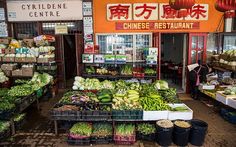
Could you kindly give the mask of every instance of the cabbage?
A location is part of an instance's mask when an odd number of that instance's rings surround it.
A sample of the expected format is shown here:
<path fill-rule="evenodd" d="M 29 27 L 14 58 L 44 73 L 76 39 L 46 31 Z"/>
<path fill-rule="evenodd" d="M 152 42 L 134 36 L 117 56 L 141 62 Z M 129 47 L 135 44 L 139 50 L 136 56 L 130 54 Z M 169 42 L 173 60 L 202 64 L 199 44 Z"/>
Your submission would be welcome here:
<path fill-rule="evenodd" d="M 167 82 L 163 80 L 157 80 L 154 84 L 156 89 L 159 89 L 157 90 L 162 89 L 168 89 L 169 87 Z"/>

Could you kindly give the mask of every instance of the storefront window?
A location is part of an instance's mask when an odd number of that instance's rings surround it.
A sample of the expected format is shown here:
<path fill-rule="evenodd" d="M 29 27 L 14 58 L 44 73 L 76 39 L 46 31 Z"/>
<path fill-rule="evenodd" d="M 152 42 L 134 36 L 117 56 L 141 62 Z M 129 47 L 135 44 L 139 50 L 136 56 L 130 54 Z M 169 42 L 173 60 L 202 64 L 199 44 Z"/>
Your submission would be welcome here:
<path fill-rule="evenodd" d="M 97 35 L 97 44 L 98 44 L 100 49 L 100 53 L 105 54 L 126 54 L 129 52 L 133 52 L 129 54 L 133 54 L 134 49 L 135 50 L 142 49 L 146 47 L 151 47 L 151 34 L 101 34 Z"/>
<path fill-rule="evenodd" d="M 223 48 L 223 52 L 229 50 L 236 49 L 236 36 L 234 35 L 225 36 L 227 35 L 224 36 Z"/>

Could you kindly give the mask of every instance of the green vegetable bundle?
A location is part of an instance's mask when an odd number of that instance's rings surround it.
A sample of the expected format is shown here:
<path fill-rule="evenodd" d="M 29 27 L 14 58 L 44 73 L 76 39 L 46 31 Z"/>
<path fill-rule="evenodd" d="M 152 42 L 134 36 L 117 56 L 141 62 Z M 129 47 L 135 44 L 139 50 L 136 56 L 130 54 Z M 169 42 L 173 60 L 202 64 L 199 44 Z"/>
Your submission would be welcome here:
<path fill-rule="evenodd" d="M 0 103 L 0 111 L 6 111 L 11 110 L 15 108 L 15 104 L 10 102 L 6 100 L 1 100 Z"/>
<path fill-rule="evenodd" d="M 169 110 L 170 108 L 167 104 L 167 103 L 163 101 L 162 97 L 158 94 L 154 94 L 150 93 L 150 94 L 144 97 L 142 97 L 140 98 L 140 102 L 143 108 L 143 110 L 148 111 L 154 111 Z"/>
<path fill-rule="evenodd" d="M 156 131 L 155 125 L 154 124 L 146 123 L 141 123 L 137 125 L 137 131 L 144 135 L 154 134 Z"/>
<path fill-rule="evenodd" d="M 10 123 L 5 121 L 0 121 L 0 132 L 2 132 L 8 129 L 9 129 L 10 125 Z"/>
<path fill-rule="evenodd" d="M 74 124 L 70 130 L 70 133 L 73 134 L 79 135 L 82 136 L 91 136 L 92 132 L 92 125 L 90 123 L 86 122 L 79 122 L 75 124 Z"/>
<path fill-rule="evenodd" d="M 117 124 L 115 127 L 115 135 L 124 136 L 130 136 L 134 135 L 135 131 L 135 125 L 133 124 Z"/>
<path fill-rule="evenodd" d="M 90 136 L 97 137 L 101 137 L 112 136 L 113 132 L 113 129 L 111 124 L 107 123 L 95 123 L 94 125 L 93 123 L 93 128 L 92 135 Z"/>
<path fill-rule="evenodd" d="M 174 88 L 168 88 L 170 89 L 160 90 L 158 92 L 163 98 L 166 102 L 171 103 L 179 103 L 180 101 L 177 97 L 176 89 Z"/>
<path fill-rule="evenodd" d="M 34 91 L 32 88 L 32 86 L 27 84 L 22 84 L 24 85 L 20 85 L 12 87 L 11 88 L 8 92 L 9 97 L 10 96 L 14 96 L 13 97 L 15 96 L 18 97 L 27 96 L 33 93 Z"/>
<path fill-rule="evenodd" d="M 25 113 L 21 113 L 23 114 L 19 114 L 14 118 L 14 122 L 18 122 L 24 119 L 26 115 Z"/>

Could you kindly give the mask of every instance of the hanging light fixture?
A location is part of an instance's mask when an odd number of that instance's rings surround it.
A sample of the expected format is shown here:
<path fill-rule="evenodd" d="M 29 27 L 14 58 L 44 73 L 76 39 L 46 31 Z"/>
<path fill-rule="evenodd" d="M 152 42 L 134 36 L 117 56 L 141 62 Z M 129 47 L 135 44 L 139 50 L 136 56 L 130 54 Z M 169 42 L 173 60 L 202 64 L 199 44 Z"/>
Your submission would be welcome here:
<path fill-rule="evenodd" d="M 169 3 L 170 7 L 176 10 L 184 9 L 188 9 L 193 8 L 191 7 L 195 4 L 195 0 L 169 0 Z"/>

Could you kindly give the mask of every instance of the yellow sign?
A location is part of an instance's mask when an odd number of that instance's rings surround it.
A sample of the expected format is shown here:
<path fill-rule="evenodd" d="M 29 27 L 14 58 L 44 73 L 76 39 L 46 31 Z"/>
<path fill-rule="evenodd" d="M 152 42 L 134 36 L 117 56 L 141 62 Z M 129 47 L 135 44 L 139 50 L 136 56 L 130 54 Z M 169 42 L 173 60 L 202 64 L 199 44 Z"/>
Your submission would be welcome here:
<path fill-rule="evenodd" d="M 68 34 L 68 27 L 65 25 L 56 25 L 55 28 L 55 34 Z"/>

